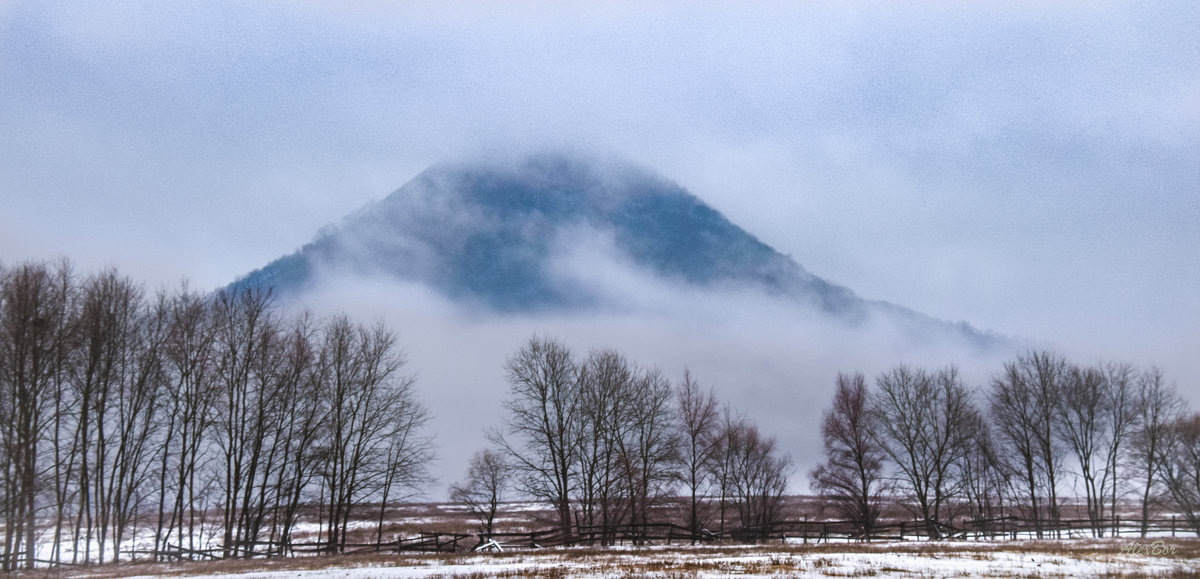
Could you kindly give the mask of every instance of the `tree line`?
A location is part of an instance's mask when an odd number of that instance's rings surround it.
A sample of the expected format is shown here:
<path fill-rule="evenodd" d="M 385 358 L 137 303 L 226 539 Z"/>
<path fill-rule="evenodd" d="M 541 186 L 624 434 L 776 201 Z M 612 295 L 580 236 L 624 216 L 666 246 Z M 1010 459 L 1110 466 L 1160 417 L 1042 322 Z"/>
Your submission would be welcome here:
<path fill-rule="evenodd" d="M 676 386 L 657 368 L 641 368 L 614 349 L 599 349 L 581 357 L 557 339 L 535 336 L 508 359 L 505 368 L 510 389 L 503 406 L 506 412 L 504 427 L 488 434 L 493 447 L 479 451 L 471 461 L 466 479 L 452 487 L 452 498 L 468 506 L 479 519 L 481 536 L 491 535 L 504 492 L 511 490 L 546 502 L 554 508 L 559 529 L 597 529 L 601 544 L 614 542 L 616 529 L 649 525 L 651 510 L 677 495 L 682 487 L 687 497 L 687 525 L 694 535 L 711 526 L 724 530 L 728 524 L 740 527 L 766 524 L 778 519 L 791 468 L 789 458 L 781 454 L 775 439 L 761 432 L 756 424 L 727 405 L 721 405 L 711 390 L 704 391 L 688 372 Z"/>
<path fill-rule="evenodd" d="M 838 375 L 832 406 L 825 411 L 821 428 L 826 460 L 809 474 L 814 488 L 830 501 L 842 517 L 858 524 L 867 534 L 878 522 L 885 502 L 895 502 L 918 518 L 930 538 L 943 537 L 957 516 L 980 520 L 1014 515 L 1034 522 L 1058 522 L 1062 517 L 1064 489 L 1083 496 L 1086 515 L 1096 537 L 1118 524 L 1122 499 L 1136 499 L 1143 537 L 1154 507 L 1174 508 L 1200 534 L 1200 414 L 1189 414 L 1186 402 L 1156 368 L 1140 370 L 1127 363 L 1076 364 L 1053 352 L 1031 351 L 1005 364 L 986 389 L 977 391 L 965 385 L 955 366 L 934 370 L 899 365 L 880 374 L 870 386 L 862 374 Z"/>
<path fill-rule="evenodd" d="M 418 401 L 394 332 L 381 323 L 365 325 L 342 316 L 283 313 L 268 291 L 242 287 L 201 294 L 185 284 L 151 293 L 113 268 L 81 277 L 62 261 L 0 268 L 0 508 L 3 519 L 3 570 L 34 566 L 40 546 L 51 562 L 117 562 L 127 541 L 140 531 L 154 536 L 154 551 L 195 548 L 202 535 L 217 538 L 224 557 L 250 556 L 261 543 L 287 546 L 303 513 L 318 520 L 318 542 L 331 552 L 345 551 L 352 517 L 377 516 L 376 541 L 381 541 L 387 508 L 430 481 L 425 467 L 433 457 L 427 409 Z M 814 489 L 868 535 L 892 503 L 911 511 L 933 539 L 952 531 L 955 518 L 987 519 L 1015 514 L 1032 521 L 1058 521 L 1065 493 L 1083 497 L 1097 536 L 1117 517 L 1121 499 L 1137 498 L 1144 533 L 1153 508 L 1170 504 L 1200 533 L 1200 421 L 1158 369 L 1142 370 L 1121 362 L 1079 366 L 1052 352 L 1030 352 L 1007 363 L 984 390 L 968 387 L 954 366 L 931 370 L 899 364 L 869 383 L 862 374 L 839 375 L 821 426 L 826 460 L 809 474 Z M 779 522 L 793 466 L 774 438 L 685 372 L 678 383 L 610 348 L 579 354 L 557 339 L 533 336 L 507 359 L 503 426 L 487 433 L 490 445 L 473 456 L 465 479 L 451 487 L 453 499 L 471 507 L 485 536 L 493 533 L 497 511 L 508 492 L 547 502 L 564 533 L 585 529 L 602 543 L 615 542 L 617 529 L 649 525 L 656 509 L 682 496 L 685 524 L 694 536 Z"/>
<path fill-rule="evenodd" d="M 153 528 L 155 552 L 172 544 L 193 549 L 202 532 L 219 533 L 226 557 L 250 553 L 261 540 L 287 544 L 302 509 L 317 505 L 320 532 L 331 550 L 343 549 L 351 514 L 367 503 L 385 504 L 406 495 L 425 479 L 432 446 L 424 427 L 430 415 L 416 398 L 395 333 L 382 324 L 362 325 L 342 315 L 319 319 L 310 314 L 283 315 L 268 292 L 247 287 L 202 294 L 184 285 L 152 294 L 114 269 L 79 277 L 65 260 L 56 263 L 32 262 L 0 269 L 0 506 L 3 525 L 3 570 L 34 566 L 40 544 L 49 546 L 49 561 L 77 563 L 119 561 L 123 542 L 145 527 Z"/>

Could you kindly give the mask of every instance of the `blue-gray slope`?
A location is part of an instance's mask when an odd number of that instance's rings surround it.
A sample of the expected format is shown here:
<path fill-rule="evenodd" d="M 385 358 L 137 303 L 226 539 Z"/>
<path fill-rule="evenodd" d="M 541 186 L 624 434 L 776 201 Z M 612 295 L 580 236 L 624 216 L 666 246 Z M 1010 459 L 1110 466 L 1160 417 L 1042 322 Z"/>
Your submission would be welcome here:
<path fill-rule="evenodd" d="M 849 290 L 819 278 L 737 226 L 683 188 L 644 169 L 629 164 L 552 154 L 532 156 L 515 163 L 442 164 L 428 169 L 388 197 L 361 210 L 293 254 L 277 260 L 239 280 L 236 285 L 269 286 L 282 295 L 296 295 L 317 281 L 318 272 L 328 266 L 339 272 L 389 276 L 426 284 L 448 297 L 500 311 L 523 312 L 586 308 L 600 305 L 603 298 L 585 283 L 558 275 L 551 266 L 564 236 L 579 227 L 610 233 L 617 250 L 636 267 L 654 275 L 700 289 L 724 286 L 753 287 L 767 294 L 806 303 L 848 323 L 861 323 L 873 312 L 883 312 L 912 326 L 912 334 L 948 330 L 982 346 L 994 340 L 962 324 L 948 324 L 891 304 L 864 300 Z"/>

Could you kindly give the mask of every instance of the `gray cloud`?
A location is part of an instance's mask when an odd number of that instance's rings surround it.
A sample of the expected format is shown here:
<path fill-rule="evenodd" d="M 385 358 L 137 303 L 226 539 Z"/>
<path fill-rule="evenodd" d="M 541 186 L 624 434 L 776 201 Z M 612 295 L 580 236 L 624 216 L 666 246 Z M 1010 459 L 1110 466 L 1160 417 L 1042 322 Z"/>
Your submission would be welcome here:
<path fill-rule="evenodd" d="M 802 492 L 807 488 L 806 472 L 817 464 L 821 450 L 818 425 L 838 372 L 863 372 L 871 378 L 894 364 L 906 363 L 938 368 L 957 363 L 973 387 L 982 387 L 1011 352 L 984 353 L 948 340 L 915 340 L 893 321 L 877 318 L 858 328 L 787 300 L 770 298 L 752 289 L 692 290 L 641 275 L 618 259 L 602 239 L 593 239 L 583 248 L 575 246 L 561 256 L 573 266 L 562 274 L 596 282 L 596 289 L 613 297 L 608 306 L 587 312 L 531 316 L 486 314 L 450 302 L 421 285 L 341 273 L 306 296 L 302 303 L 320 313 L 348 312 L 362 320 L 383 319 L 398 331 L 408 354 L 409 371 L 417 374 L 420 393 L 435 415 L 432 424 L 439 448 L 439 462 L 434 470 L 445 484 L 457 480 L 472 452 L 487 445 L 485 430 L 503 426 L 501 404 L 508 392 L 503 363 L 533 334 L 553 336 L 565 341 L 581 358 L 594 349 L 615 348 L 639 365 L 659 367 L 674 381 L 681 380 L 685 368 L 735 410 L 743 413 L 779 439 L 798 467 L 792 488 Z M 589 266 L 583 269 L 573 257 L 587 257 Z"/>
<path fill-rule="evenodd" d="M 813 272 L 870 297 L 896 302 L 939 317 L 1045 341 L 1083 360 L 1109 357 L 1160 365 L 1197 399 L 1200 266 L 1200 159 L 1200 6 L 1184 2 L 978 3 L 969 7 L 940 2 L 808 4 L 612 3 L 583 9 L 542 2 L 505 3 L 503 7 L 460 3 L 105 3 L 13 2 L 0 5 L 0 255 L 5 263 L 63 253 L 87 269 L 110 263 L 153 284 L 189 277 L 202 287 L 218 287 L 308 241 L 318 228 L 397 188 L 431 163 L 472 152 L 562 145 L 614 152 L 657 169 Z M 629 328 L 590 340 L 585 329 L 634 323 L 616 320 L 564 322 L 559 333 L 587 347 L 601 340 L 670 372 L 719 348 L 697 338 L 693 349 L 665 355 Z M 418 327 L 511 348 L 511 339 L 554 324 L 533 320 L 512 327 L 490 319 L 459 326 L 431 316 Z M 702 369 L 730 390 L 741 374 L 799 375 L 764 356 L 760 365 Z M 867 370 L 892 360 L 882 354 L 844 361 Z M 806 339 L 767 323 L 773 344 Z M 415 331 L 406 338 L 417 365 L 423 337 Z M 499 360 L 480 360 L 480 380 Z M 459 379 L 416 368 L 433 381 Z M 756 349 L 786 358 L 793 348 Z M 665 321 L 656 338 L 674 332 Z"/>

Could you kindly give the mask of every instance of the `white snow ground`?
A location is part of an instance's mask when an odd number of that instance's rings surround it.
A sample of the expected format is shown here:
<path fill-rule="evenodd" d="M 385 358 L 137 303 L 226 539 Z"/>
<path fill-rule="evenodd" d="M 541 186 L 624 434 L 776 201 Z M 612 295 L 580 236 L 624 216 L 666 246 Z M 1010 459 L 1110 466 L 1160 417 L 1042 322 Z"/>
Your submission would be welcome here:
<path fill-rule="evenodd" d="M 966 552 L 962 543 L 949 544 L 946 549 L 924 549 L 920 551 L 890 552 L 887 544 L 872 545 L 869 552 L 795 551 L 774 552 L 758 547 L 720 547 L 620 549 L 598 550 L 574 549 L 423 559 L 398 557 L 395 565 L 380 563 L 370 566 L 338 566 L 321 569 L 199 575 L 211 579 L 273 579 L 287 577 L 337 577 L 351 579 L 518 576 L 522 575 L 584 577 L 702 577 L 861 576 L 906 578 L 997 577 L 1094 577 L 1118 574 L 1134 574 L 1138 576 L 1200 576 L 1200 562 L 1177 556 L 1155 556 L 1120 553 L 1121 542 L 1100 543 L 1090 552 L 1055 553 L 1019 551 L 1020 542 L 971 544 Z M 895 545 L 901 550 L 912 545 Z"/>

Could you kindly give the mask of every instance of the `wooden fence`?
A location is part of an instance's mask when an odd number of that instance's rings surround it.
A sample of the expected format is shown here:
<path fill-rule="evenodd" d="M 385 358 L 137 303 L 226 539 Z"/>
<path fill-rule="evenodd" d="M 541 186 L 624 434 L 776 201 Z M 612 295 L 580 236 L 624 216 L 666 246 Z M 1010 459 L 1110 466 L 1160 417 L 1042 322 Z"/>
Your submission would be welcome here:
<path fill-rule="evenodd" d="M 128 550 L 122 552 L 133 557 L 146 556 L 159 560 L 214 560 L 224 558 L 227 551 L 232 557 L 274 557 L 301 554 L 318 554 L 340 552 L 347 554 L 373 552 L 456 552 L 471 547 L 470 541 L 477 535 L 458 533 L 423 533 L 410 537 L 399 538 L 389 542 L 365 543 L 348 543 L 342 546 L 345 551 L 340 551 L 328 542 L 301 542 L 288 544 L 267 542 L 263 541 L 232 546 L 227 549 L 221 546 L 204 549 L 190 549 L 182 546 L 168 545 L 166 549 L 154 550 Z"/>
<path fill-rule="evenodd" d="M 938 538 L 975 540 L 1032 538 L 1059 539 L 1100 536 L 1105 537 L 1128 537 L 1141 536 L 1141 519 L 1118 519 L 1095 523 L 1088 519 L 1033 520 L 1011 516 L 991 519 L 955 521 L 953 525 L 937 523 L 935 527 Z M 929 538 L 929 528 L 923 520 L 885 522 L 872 527 L 869 534 L 860 526 L 850 521 L 782 521 L 763 526 L 744 527 L 716 534 L 716 538 L 727 538 L 735 541 L 800 540 L 806 543 L 833 540 L 912 540 Z M 1146 529 L 1148 533 L 1170 533 L 1172 537 L 1195 534 L 1193 529 L 1175 516 L 1168 518 L 1149 519 Z"/>
<path fill-rule="evenodd" d="M 679 543 L 797 541 L 807 544 L 838 540 L 843 541 L 916 540 L 928 539 L 930 534 L 925 521 L 889 521 L 874 526 L 869 533 L 852 521 L 793 520 L 713 532 L 706 530 L 694 533 L 687 528 L 676 524 L 662 523 L 643 525 L 578 526 L 570 536 L 560 529 L 518 533 L 496 533 L 488 537 L 480 537 L 479 545 L 491 538 L 506 548 L 535 548 L 557 546 L 632 544 L 674 544 Z M 1032 520 L 1011 517 L 982 520 L 960 520 L 951 525 L 938 523 L 935 527 L 938 538 L 953 539 L 996 540 L 1026 538 L 1061 539 L 1097 536 L 1112 537 L 1133 537 L 1141 535 L 1141 519 L 1108 520 L 1098 525 L 1087 519 Z M 1150 519 L 1146 532 L 1176 536 L 1194 535 L 1194 531 L 1177 517 Z"/>
<path fill-rule="evenodd" d="M 343 553 L 461 552 L 493 541 L 504 549 L 536 549 L 549 547 L 705 543 L 789 542 L 816 543 L 839 541 L 919 540 L 929 538 L 928 526 L 921 520 L 889 521 L 875 526 L 867 533 L 854 522 L 831 520 L 791 520 L 714 532 L 707 530 L 696 532 L 678 524 L 666 523 L 579 526 L 566 530 L 557 528 L 537 531 L 493 533 L 489 535 L 435 532 L 423 532 L 386 542 L 345 544 Z M 955 521 L 953 525 L 937 525 L 938 538 L 986 540 L 1002 540 L 1022 538 L 1063 539 L 1095 536 L 1116 537 L 1141 537 L 1141 519 L 1109 520 L 1096 524 L 1087 519 L 1033 520 L 1011 516 L 991 519 Z M 340 551 L 327 542 L 303 542 L 291 543 L 253 542 L 233 546 L 197 549 L 171 544 L 160 550 L 135 549 L 122 551 L 133 559 L 146 558 L 162 561 L 191 560 L 215 560 L 227 557 L 276 557 L 303 554 L 325 554 Z M 1148 520 L 1147 531 L 1158 535 L 1191 536 L 1197 534 L 1186 522 L 1173 516 Z M 64 565 L 69 563 L 38 560 L 41 564 Z"/>

